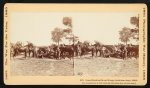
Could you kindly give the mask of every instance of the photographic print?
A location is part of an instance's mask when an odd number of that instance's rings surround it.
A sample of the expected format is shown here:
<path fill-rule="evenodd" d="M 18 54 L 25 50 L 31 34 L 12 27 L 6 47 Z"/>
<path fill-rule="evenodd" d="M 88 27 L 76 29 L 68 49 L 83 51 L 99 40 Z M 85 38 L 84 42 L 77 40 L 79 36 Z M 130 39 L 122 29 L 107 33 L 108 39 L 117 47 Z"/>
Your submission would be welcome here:
<path fill-rule="evenodd" d="M 83 85 L 81 84 L 92 85 L 108 85 L 112 84 L 117 85 L 142 85 L 146 83 L 147 61 L 146 54 L 147 44 L 146 37 L 147 30 L 146 26 L 147 20 L 147 7 L 143 4 L 135 4 L 131 5 L 127 4 L 85 4 L 22 4 L 6 4 L 4 8 L 4 16 L 5 18 L 4 25 L 4 77 L 5 81 L 9 84 L 13 84 L 17 82 L 19 84 L 71 84 L 69 85 L 76 84 Z M 32 82 L 28 79 L 36 79 Z M 20 79 L 24 79 L 23 81 Z"/>

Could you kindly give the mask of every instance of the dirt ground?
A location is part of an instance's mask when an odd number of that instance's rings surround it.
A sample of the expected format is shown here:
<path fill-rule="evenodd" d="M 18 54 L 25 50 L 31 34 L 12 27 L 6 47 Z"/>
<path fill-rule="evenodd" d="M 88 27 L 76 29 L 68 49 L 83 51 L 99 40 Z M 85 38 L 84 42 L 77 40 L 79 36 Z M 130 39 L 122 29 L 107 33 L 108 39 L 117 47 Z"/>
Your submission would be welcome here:
<path fill-rule="evenodd" d="M 60 60 L 51 59 L 45 58 L 44 59 L 38 58 L 22 58 L 22 56 L 19 56 L 12 59 L 11 60 L 10 67 L 11 65 L 11 75 L 16 76 L 22 76 L 20 75 L 29 76 L 74 76 L 72 75 L 79 76 L 101 76 L 106 77 L 104 76 L 111 77 L 119 76 L 122 77 L 133 77 L 138 76 L 138 59 L 129 59 L 125 60 L 114 58 L 106 58 L 98 57 L 92 58 L 88 56 L 83 57 L 79 58 L 75 57 L 74 60 L 74 66 L 73 64 L 73 60 L 68 59 L 68 58 Z"/>

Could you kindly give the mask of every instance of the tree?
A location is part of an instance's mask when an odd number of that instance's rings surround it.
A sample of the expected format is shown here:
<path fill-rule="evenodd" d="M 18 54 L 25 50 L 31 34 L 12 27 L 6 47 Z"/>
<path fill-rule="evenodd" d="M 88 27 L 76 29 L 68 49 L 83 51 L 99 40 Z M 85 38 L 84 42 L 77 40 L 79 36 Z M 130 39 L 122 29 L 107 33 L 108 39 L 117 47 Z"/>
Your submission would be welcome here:
<path fill-rule="evenodd" d="M 139 27 L 139 18 L 137 17 L 131 17 L 130 19 L 130 23 L 136 26 L 137 27 Z"/>
<path fill-rule="evenodd" d="M 62 29 L 57 27 L 55 28 L 54 29 L 51 33 L 52 37 L 52 40 L 58 44 L 59 46 L 60 40 L 61 42 L 64 34 L 64 33 Z"/>
<path fill-rule="evenodd" d="M 73 34 L 72 29 L 73 28 L 72 25 L 72 18 L 70 17 L 63 17 L 63 24 L 67 26 L 69 28 L 67 28 L 63 30 L 65 36 L 67 40 L 68 38 L 68 40 L 73 42 L 73 46 L 74 44 L 78 39 L 78 37 Z M 70 35 L 70 37 L 66 37 L 68 35 Z"/>
<path fill-rule="evenodd" d="M 63 17 L 63 24 L 68 27 L 69 28 L 67 28 L 63 30 L 66 35 L 72 33 L 72 18 L 70 17 Z"/>
<path fill-rule="evenodd" d="M 72 28 L 72 18 L 70 17 L 63 17 L 63 24 Z"/>
<path fill-rule="evenodd" d="M 121 31 L 119 31 L 120 36 L 119 40 L 120 38 L 121 42 L 124 42 L 127 46 L 127 42 L 130 41 L 131 36 L 131 32 L 130 28 L 124 27 L 124 29 L 123 27 Z"/>
<path fill-rule="evenodd" d="M 73 44 L 76 44 L 74 43 L 78 41 L 78 37 L 73 35 L 74 34 L 70 34 L 70 37 L 66 37 L 67 40 L 68 38 L 68 40 L 73 42 Z"/>
<path fill-rule="evenodd" d="M 132 38 L 136 40 L 139 40 L 139 17 L 133 16 L 135 17 L 131 17 L 130 19 L 130 23 L 136 26 L 136 28 L 132 29 L 131 30 L 132 34 Z"/>

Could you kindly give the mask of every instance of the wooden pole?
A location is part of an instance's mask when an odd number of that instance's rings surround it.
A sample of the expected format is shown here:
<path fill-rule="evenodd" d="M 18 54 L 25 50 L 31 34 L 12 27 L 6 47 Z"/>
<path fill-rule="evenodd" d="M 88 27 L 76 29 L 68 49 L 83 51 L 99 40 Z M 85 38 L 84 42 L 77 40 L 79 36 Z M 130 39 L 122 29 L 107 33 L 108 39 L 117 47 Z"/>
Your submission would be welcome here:
<path fill-rule="evenodd" d="M 73 76 L 74 74 L 74 57 L 73 59 Z M 73 50 L 74 48 L 74 33 L 73 35 Z M 73 52 L 73 58 L 74 56 L 74 50 Z"/>

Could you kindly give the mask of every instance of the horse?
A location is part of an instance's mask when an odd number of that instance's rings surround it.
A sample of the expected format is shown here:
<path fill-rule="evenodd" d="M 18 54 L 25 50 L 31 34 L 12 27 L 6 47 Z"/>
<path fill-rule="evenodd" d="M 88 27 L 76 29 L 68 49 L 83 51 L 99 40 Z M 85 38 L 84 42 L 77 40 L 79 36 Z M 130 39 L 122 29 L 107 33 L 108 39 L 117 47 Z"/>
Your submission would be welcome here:
<path fill-rule="evenodd" d="M 14 47 L 13 50 L 14 54 L 13 52 L 13 57 L 14 57 L 20 54 L 20 53 L 24 53 L 24 57 L 26 58 L 27 57 L 27 53 L 28 51 L 27 47 Z"/>
<path fill-rule="evenodd" d="M 29 58 L 31 53 L 32 53 L 34 57 L 34 47 L 32 43 L 28 43 L 27 45 L 23 46 L 21 42 L 18 42 L 14 45 L 13 46 L 11 49 L 13 50 L 11 50 L 13 53 L 13 57 L 14 57 L 22 53 L 24 53 L 24 54 L 25 59 L 27 56 L 27 52 L 29 54 Z"/>
<path fill-rule="evenodd" d="M 127 45 L 126 49 L 127 47 L 127 54 L 128 58 L 134 57 L 135 58 L 139 57 L 138 56 L 139 51 L 139 47 L 135 45 Z"/>

